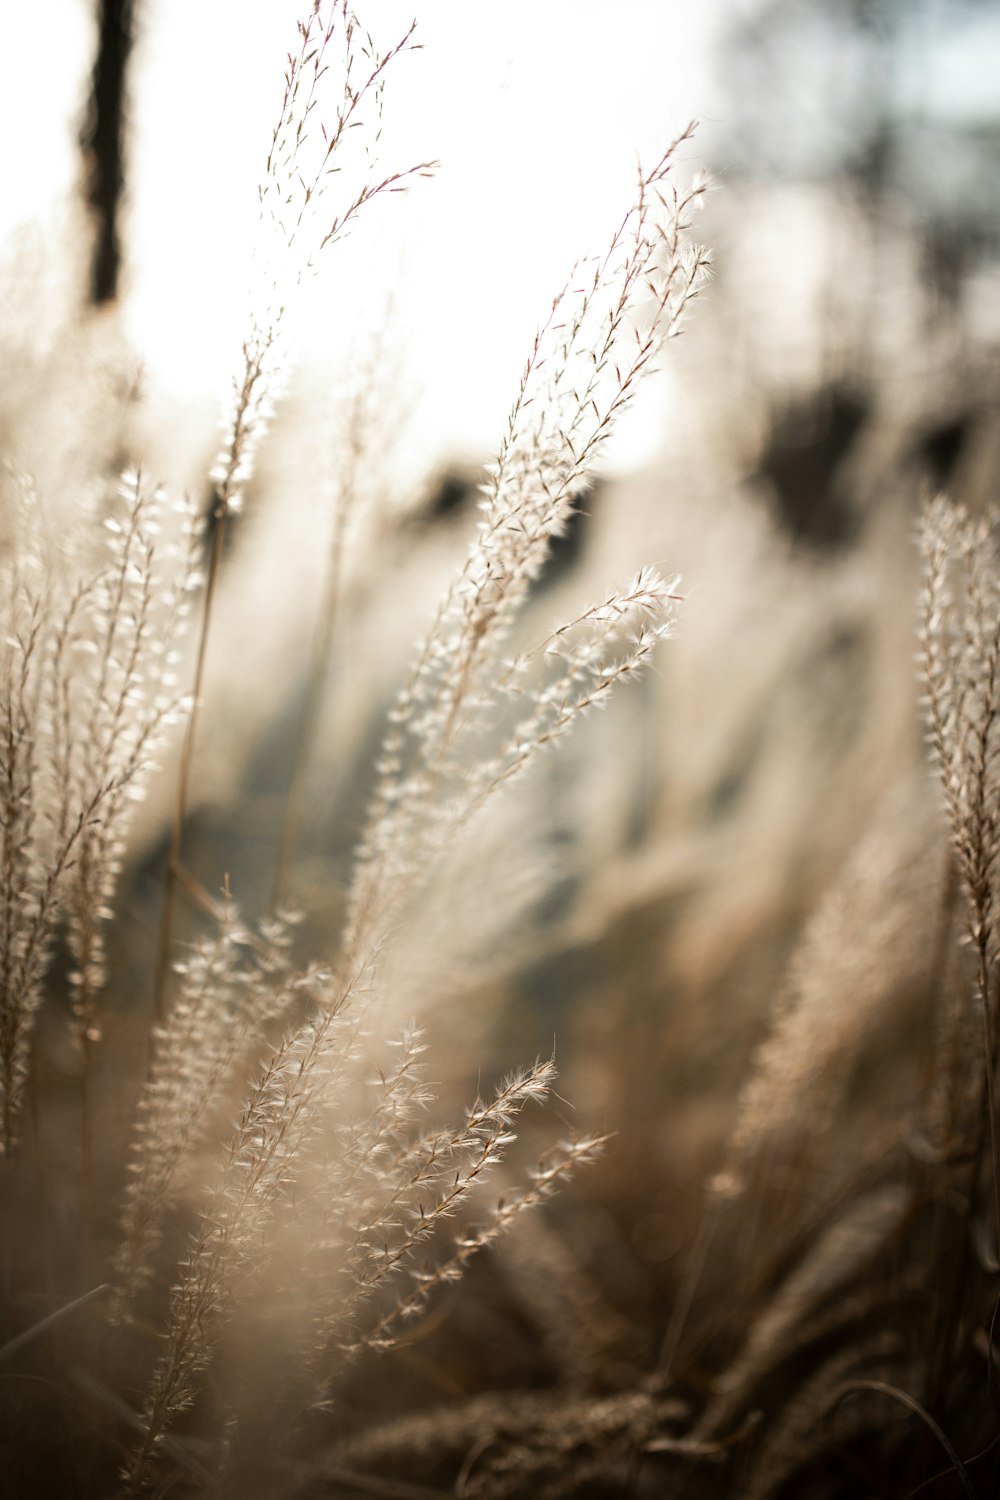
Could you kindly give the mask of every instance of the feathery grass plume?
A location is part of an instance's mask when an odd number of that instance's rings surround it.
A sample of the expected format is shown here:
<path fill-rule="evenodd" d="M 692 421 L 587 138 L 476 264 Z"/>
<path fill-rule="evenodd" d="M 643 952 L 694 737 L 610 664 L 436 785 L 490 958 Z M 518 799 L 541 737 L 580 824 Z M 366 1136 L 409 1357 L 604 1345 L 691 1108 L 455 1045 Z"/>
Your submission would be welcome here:
<path fill-rule="evenodd" d="M 680 332 L 684 313 L 705 282 L 710 258 L 687 237 L 694 213 L 708 187 L 701 175 L 683 192 L 673 180 L 675 157 L 694 132 L 689 125 L 650 170 L 640 170 L 637 194 L 602 257 L 580 263 L 558 295 L 534 340 L 497 460 L 484 487 L 483 520 L 460 574 L 449 590 L 418 655 L 410 680 L 399 696 L 379 765 L 380 776 L 355 882 L 346 945 L 351 953 L 369 927 L 377 930 L 397 903 L 419 864 L 430 869 L 434 850 L 485 796 L 561 733 L 577 713 L 603 697 L 602 681 L 627 675 L 646 660 L 672 590 L 650 571 L 575 623 L 583 636 L 561 679 L 538 691 L 538 709 L 512 739 L 499 763 L 457 798 L 449 790 L 460 777 L 462 741 L 490 724 L 500 687 L 494 665 L 516 614 L 593 473 L 608 438 L 668 339 Z M 634 645 L 610 671 L 600 657 L 607 626 L 623 625 L 636 631 Z"/>
<path fill-rule="evenodd" d="M 368 1081 L 378 1095 L 374 1108 L 359 1116 L 348 1111 L 352 1081 L 346 1077 L 339 1110 L 330 1106 L 308 1162 L 298 1161 L 294 1198 L 274 1220 L 263 1255 L 259 1251 L 242 1276 L 245 1317 L 233 1332 L 251 1348 L 264 1339 L 272 1353 L 270 1368 L 241 1378 L 239 1358 L 232 1405 L 230 1472 L 240 1474 L 260 1440 L 254 1412 L 285 1412 L 278 1429 L 297 1433 L 310 1409 L 335 1409 L 346 1390 L 344 1375 L 361 1354 L 389 1349 L 399 1342 L 398 1324 L 419 1314 L 437 1288 L 458 1280 L 470 1260 L 598 1150 L 599 1142 L 568 1142 L 541 1161 L 524 1188 L 497 1206 L 478 1226 L 456 1227 L 456 1218 L 467 1224 L 471 1205 L 514 1143 L 516 1120 L 528 1103 L 544 1101 L 555 1074 L 551 1062 L 541 1062 L 502 1081 L 491 1100 L 476 1102 L 458 1129 L 414 1133 L 415 1118 L 432 1100 L 423 1076 L 421 1032 L 409 1028 L 397 1041 L 398 1060 Z M 262 1299 L 246 1296 L 250 1288 L 267 1289 Z M 367 1045 L 361 1045 L 358 1060 L 367 1066 Z"/>
<path fill-rule="evenodd" d="M 454 1233 L 449 1225 L 506 1155 L 515 1138 L 514 1124 L 527 1103 L 544 1101 L 556 1076 L 552 1061 L 544 1061 L 504 1079 L 490 1102 L 476 1101 L 457 1130 L 436 1130 L 416 1137 L 403 1134 L 390 1152 L 377 1136 L 367 1152 L 372 1185 L 346 1217 L 341 1209 L 333 1262 L 328 1262 L 327 1280 L 307 1360 L 314 1379 L 313 1401 L 325 1401 L 347 1364 L 366 1350 L 391 1348 L 396 1341 L 395 1325 L 421 1311 L 435 1288 L 458 1279 L 472 1256 L 502 1233 L 520 1209 L 541 1200 L 574 1165 L 582 1163 L 593 1143 L 573 1143 L 531 1177 L 527 1189 L 499 1206 L 480 1229 Z M 351 1202 L 336 1173 L 315 1199 L 321 1206 L 329 1201 L 329 1190 L 339 1191 L 341 1203 Z"/>
<path fill-rule="evenodd" d="M 101 572 L 79 585 L 56 628 L 50 707 L 55 765 L 73 806 L 87 802 L 100 786 L 111 788 L 101 803 L 101 816 L 82 832 L 68 881 L 67 904 L 73 1006 L 82 1038 L 94 1040 L 95 1004 L 107 978 L 102 925 L 111 917 L 124 848 L 129 804 L 141 798 L 164 733 L 185 706 L 176 689 L 179 648 L 199 578 L 196 565 L 199 537 L 190 503 L 173 508 L 180 524 L 180 536 L 165 535 L 172 521 L 164 492 L 146 487 L 138 471 L 123 474 L 116 506 L 105 516 L 109 561 Z"/>
<path fill-rule="evenodd" d="M 2 895 L 0 899 L 0 1074 L 2 1078 L 4 1150 L 11 1149 L 26 1071 L 28 1042 L 55 921 L 66 912 L 74 1025 L 84 1049 L 84 1088 L 91 1042 L 96 1039 L 95 1005 L 106 976 L 103 931 L 115 893 L 131 801 L 141 796 L 164 732 L 182 711 L 183 701 L 172 689 L 172 675 L 194 575 L 195 536 L 190 507 L 184 505 L 170 520 L 162 494 L 146 489 L 137 473 L 123 476 L 119 506 L 106 516 L 108 561 L 87 573 L 86 545 L 79 527 L 58 553 L 46 535 L 38 502 L 23 490 L 18 534 L 4 567 L 4 651 L 2 705 Z M 169 521 L 176 523 L 177 536 L 154 540 Z"/>
<path fill-rule="evenodd" d="M 145 1405 L 142 1437 L 125 1469 L 130 1495 L 138 1494 L 148 1481 L 150 1466 L 162 1446 L 169 1425 L 195 1398 L 198 1378 L 211 1362 L 238 1289 L 238 1271 L 253 1264 L 262 1265 L 267 1231 L 274 1213 L 301 1167 L 302 1151 L 319 1124 L 318 1094 L 333 1095 L 353 1060 L 359 1015 L 349 1007 L 354 991 L 340 991 L 340 1006 L 320 1002 L 305 1021 L 292 1028 L 264 1065 L 249 1092 L 235 1130 L 226 1147 L 210 1197 L 180 1271 L 180 1279 L 173 1293 L 164 1349 L 158 1361 Z"/>
<path fill-rule="evenodd" d="M 587 1468 L 614 1470 L 641 1448 L 671 1441 L 663 1435 L 690 1414 L 683 1402 L 655 1391 L 638 1391 L 598 1398 L 534 1390 L 530 1393 L 489 1393 L 462 1403 L 445 1402 L 429 1411 L 411 1414 L 339 1442 L 314 1471 L 317 1489 L 326 1475 L 336 1492 L 363 1493 L 371 1473 L 439 1470 L 446 1461 L 456 1474 L 455 1492 L 469 1498 L 570 1493 L 583 1481 Z"/>
<path fill-rule="evenodd" d="M 504 1081 L 488 1107 L 476 1100 L 461 1130 L 449 1137 L 439 1134 L 417 1142 L 393 1168 L 398 1182 L 389 1199 L 360 1234 L 346 1261 L 345 1270 L 355 1285 L 355 1293 L 338 1306 L 326 1343 L 340 1339 L 344 1355 L 354 1356 L 366 1349 L 390 1349 L 399 1341 L 396 1326 L 423 1310 L 436 1288 L 460 1279 L 473 1255 L 494 1242 L 524 1210 L 545 1201 L 569 1172 L 595 1158 L 604 1142 L 595 1138 L 562 1143 L 546 1154 L 528 1176 L 528 1184 L 502 1197 L 480 1225 L 459 1235 L 445 1256 L 424 1266 L 414 1264 L 416 1251 L 435 1234 L 442 1222 L 457 1215 L 471 1192 L 501 1159 L 514 1137 L 510 1127 L 528 1100 L 544 1101 L 556 1074 L 548 1061 Z M 370 1328 L 357 1329 L 358 1310 L 401 1270 L 413 1283 Z M 345 1341 L 339 1329 L 349 1331 Z"/>
<path fill-rule="evenodd" d="M 966 929 L 974 956 L 976 1001 L 983 1034 L 983 1094 L 992 1168 L 996 1244 L 1000 1244 L 1000 1133 L 996 1113 L 997 1027 L 1000 896 L 1000 574 L 996 542 L 997 516 L 974 518 L 962 507 L 939 496 L 924 509 L 921 528 L 924 580 L 919 637 L 925 709 L 930 743 L 940 778 L 955 860 L 966 898 Z"/>
<path fill-rule="evenodd" d="M 393 789 L 390 802 L 375 833 L 376 846 L 365 845 L 352 890 L 352 906 L 345 946 L 349 954 L 360 933 L 375 931 L 401 909 L 399 904 L 414 898 L 473 819 L 502 787 L 522 774 L 542 751 L 555 745 L 588 710 L 604 706 L 615 686 L 640 671 L 649 662 L 657 643 L 672 632 L 678 579 L 664 580 L 654 569 L 644 568 L 632 583 L 552 632 L 536 649 L 494 669 L 492 682 L 487 678 L 485 661 L 476 696 L 464 689 L 454 708 L 463 718 L 453 729 L 447 754 L 442 745 L 436 764 L 411 773 Z M 503 721 L 524 701 L 523 715 L 508 728 Z M 492 749 L 498 732 L 505 733 L 498 751 Z"/>
<path fill-rule="evenodd" d="M 473 1254 L 494 1239 L 520 1211 L 544 1199 L 573 1166 L 593 1157 L 597 1142 L 570 1143 L 537 1168 L 525 1190 L 507 1204 L 500 1204 L 483 1229 L 460 1237 L 453 1250 L 427 1272 L 414 1267 L 414 1254 L 461 1206 L 513 1141 L 512 1124 L 528 1100 L 544 1100 L 555 1074 L 551 1063 L 542 1063 L 505 1081 L 489 1104 L 476 1103 L 460 1131 L 435 1133 L 400 1151 L 395 1138 L 402 1117 L 423 1103 L 423 1090 L 411 1088 L 418 1042 L 404 1039 L 404 1062 L 387 1091 L 389 1105 L 355 1131 L 354 1163 L 335 1156 L 322 1192 L 307 1195 L 319 1204 L 320 1222 L 305 1220 L 306 1242 L 327 1260 L 326 1301 L 315 1315 L 318 1328 L 309 1362 L 318 1396 L 344 1361 L 367 1348 L 389 1347 L 391 1325 L 419 1310 L 435 1286 L 456 1278 Z M 357 1043 L 357 1013 L 347 1009 L 326 1015 L 291 1034 L 252 1092 L 174 1292 L 166 1347 L 158 1364 L 144 1412 L 144 1436 L 125 1471 L 130 1493 L 142 1490 L 171 1421 L 195 1398 L 198 1379 L 213 1359 L 227 1319 L 274 1262 L 273 1224 L 296 1184 L 308 1178 L 306 1153 L 318 1140 L 337 1087 L 345 1083 Z M 358 1328 L 359 1313 L 372 1297 L 401 1273 L 412 1284 L 370 1328 Z M 373 1168 L 380 1191 L 351 1198 L 350 1173 Z M 337 1189 L 342 1195 L 332 1201 L 345 1221 L 333 1241 L 321 1239 L 323 1219 Z M 341 1046 L 330 1049 L 327 1032 L 336 1023 Z M 325 1042 L 323 1076 L 316 1064 L 321 1036 Z"/>
<path fill-rule="evenodd" d="M 346 234 L 369 203 L 387 193 L 403 191 L 417 178 L 433 173 L 438 163 L 425 161 L 380 177 L 374 148 L 378 140 L 386 74 L 396 58 L 415 48 L 415 23 L 386 51 L 379 51 L 345 0 L 315 0 L 308 15 L 297 23 L 299 50 L 288 53 L 283 96 L 259 188 L 260 217 L 250 296 L 251 319 L 239 372 L 234 378 L 232 408 L 225 421 L 225 441 L 212 476 L 218 486 L 217 513 L 220 519 L 237 508 L 277 394 L 277 348 L 289 294 L 317 264 L 318 256 Z M 332 213 L 327 198 L 334 185 L 340 190 Z"/>
<path fill-rule="evenodd" d="M 515 1188 L 498 1200 L 483 1223 L 462 1236 L 451 1255 L 439 1265 L 421 1271 L 416 1288 L 381 1320 L 368 1341 L 372 1347 L 389 1348 L 398 1338 L 387 1336 L 395 1323 L 413 1316 L 425 1307 L 432 1292 L 437 1286 L 459 1279 L 469 1259 L 480 1250 L 495 1242 L 521 1214 L 545 1201 L 571 1172 L 596 1160 L 605 1143 L 605 1137 L 589 1136 L 560 1142 L 546 1152 L 529 1172 L 527 1185 Z"/>
<path fill-rule="evenodd" d="M 183 1182 L 184 1167 L 201 1142 L 210 1119 L 220 1100 L 228 1101 L 253 1048 L 259 1046 L 266 1024 L 285 1013 L 303 993 L 315 989 L 324 979 L 321 970 L 296 971 L 289 960 L 294 915 L 280 914 L 261 923 L 259 935 L 246 931 L 232 907 L 226 906 L 215 934 L 198 941 L 186 958 L 174 965 L 182 983 L 165 1022 L 157 1028 L 148 1078 L 137 1106 L 130 1173 L 122 1219 L 122 1241 L 117 1258 L 116 1316 L 120 1316 L 152 1274 L 152 1257 L 162 1237 L 162 1221 Z"/>
<path fill-rule="evenodd" d="M 57 788 L 40 783 L 48 770 L 40 760 L 36 736 L 45 652 L 43 607 L 37 574 L 38 559 L 28 554 L 5 566 L 3 582 L 2 676 L 0 680 L 0 977 L 0 1093 L 3 1113 L 2 1142 L 5 1154 L 12 1150 L 27 1072 L 30 1035 L 41 994 L 41 986 L 62 880 L 83 826 L 94 810 L 87 809 L 73 820 L 63 815 Z M 61 841 L 55 832 L 64 820 L 67 826 Z M 47 812 L 49 827 L 41 821 Z"/>
<path fill-rule="evenodd" d="M 388 1068 L 370 1060 L 371 1038 L 366 1039 L 363 1060 L 366 1086 L 360 1098 L 364 1106 L 374 1090 L 375 1103 L 357 1113 L 356 1093 L 332 1102 L 326 1128 L 320 1135 L 315 1160 L 306 1167 L 305 1191 L 310 1201 L 307 1230 L 301 1220 L 289 1226 L 295 1242 L 283 1257 L 305 1301 L 314 1363 L 336 1321 L 339 1294 L 330 1289 L 339 1282 L 343 1296 L 359 1295 L 364 1278 L 362 1269 L 378 1240 L 385 1247 L 388 1238 L 399 1230 L 404 1208 L 406 1175 L 413 1156 L 412 1135 L 416 1120 L 434 1099 L 425 1077 L 423 1031 L 410 1025 L 388 1044 L 399 1052 Z"/>
<path fill-rule="evenodd" d="M 927 825 L 910 796 L 891 796 L 807 925 L 790 962 L 786 990 L 777 1009 L 770 1034 L 759 1047 L 743 1091 L 725 1165 L 712 1184 L 723 1199 L 744 1193 L 757 1166 L 765 1170 L 769 1154 L 792 1151 L 800 1164 L 814 1154 L 848 1084 L 855 1061 L 898 995 L 908 999 L 919 990 L 934 946 L 933 923 L 924 921 L 914 936 L 913 911 L 933 912 L 939 883 L 937 863 L 928 859 Z"/>

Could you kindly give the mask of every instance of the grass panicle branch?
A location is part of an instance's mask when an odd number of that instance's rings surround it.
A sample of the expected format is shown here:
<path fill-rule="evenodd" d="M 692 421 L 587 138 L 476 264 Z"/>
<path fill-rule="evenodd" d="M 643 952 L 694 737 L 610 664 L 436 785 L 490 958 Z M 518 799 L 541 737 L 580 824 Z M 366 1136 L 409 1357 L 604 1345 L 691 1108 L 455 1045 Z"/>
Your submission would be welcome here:
<path fill-rule="evenodd" d="M 690 125 L 650 170 L 640 172 L 637 194 L 602 256 L 579 265 L 556 298 L 533 343 L 499 454 L 485 483 L 479 532 L 421 647 L 410 680 L 398 698 L 379 764 L 379 781 L 362 847 L 348 929 L 347 950 L 362 942 L 362 926 L 387 921 L 419 869 L 430 869 L 442 839 L 433 808 L 448 799 L 448 776 L 471 729 L 481 734 L 496 716 L 497 658 L 532 582 L 544 566 L 552 542 L 565 528 L 577 498 L 588 485 L 609 437 L 666 343 L 680 331 L 686 309 L 705 284 L 710 257 L 688 237 L 694 214 L 708 187 L 701 176 L 683 191 L 674 181 L 675 158 L 694 133 Z M 672 589 L 650 573 L 637 580 L 629 606 L 622 594 L 583 618 L 597 642 L 627 609 L 652 621 L 606 678 L 595 648 L 591 675 L 611 683 L 642 666 L 656 637 L 666 631 Z M 605 695 L 595 680 L 589 694 L 566 680 L 552 695 L 556 708 L 542 737 L 518 742 L 507 768 L 497 768 L 491 784 L 498 784 L 525 765 L 535 750 L 551 742 L 577 713 Z M 452 818 L 466 816 L 485 793 L 481 786 Z"/>
<path fill-rule="evenodd" d="M 77 537 L 55 553 L 37 509 L 21 513 L 27 530 L 4 584 L 3 746 L 2 895 L 0 950 L 0 1064 L 6 1151 L 13 1146 L 26 1073 L 31 1028 L 56 924 L 66 917 L 72 1009 L 87 1081 L 89 1050 L 98 1037 L 96 1007 L 106 976 L 103 929 L 112 914 L 131 806 L 142 797 L 164 735 L 186 708 L 173 676 L 183 635 L 194 574 L 195 530 L 189 506 L 170 506 L 162 494 L 145 486 L 138 473 L 127 473 L 105 518 L 106 562 L 89 572 L 89 531 L 82 517 Z"/>

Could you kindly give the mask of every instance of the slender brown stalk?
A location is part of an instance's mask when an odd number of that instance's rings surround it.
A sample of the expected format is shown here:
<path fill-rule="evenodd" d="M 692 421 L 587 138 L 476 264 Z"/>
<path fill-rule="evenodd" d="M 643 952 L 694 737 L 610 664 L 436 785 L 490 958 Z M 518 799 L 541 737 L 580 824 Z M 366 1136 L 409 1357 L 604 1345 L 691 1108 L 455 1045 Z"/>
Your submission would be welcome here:
<path fill-rule="evenodd" d="M 165 1008 L 165 992 L 172 949 L 173 912 L 181 863 L 184 829 L 186 821 L 191 777 L 211 620 L 223 555 L 227 510 L 221 503 L 216 509 L 211 552 L 207 575 L 192 688 L 192 700 L 182 746 L 172 818 L 159 932 L 153 994 L 153 1016 L 156 1023 L 162 1020 Z"/>

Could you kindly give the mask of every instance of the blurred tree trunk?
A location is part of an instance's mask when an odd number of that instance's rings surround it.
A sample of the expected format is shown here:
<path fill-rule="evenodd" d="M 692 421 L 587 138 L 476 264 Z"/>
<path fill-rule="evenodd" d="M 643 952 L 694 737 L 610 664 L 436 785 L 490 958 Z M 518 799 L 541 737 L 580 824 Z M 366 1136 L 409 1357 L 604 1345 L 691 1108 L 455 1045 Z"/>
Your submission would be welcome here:
<path fill-rule="evenodd" d="M 90 282 L 90 298 L 95 306 L 114 300 L 118 292 L 121 261 L 118 224 L 124 181 L 124 150 L 127 67 L 132 44 L 134 15 L 138 0 L 98 0 L 98 38 L 89 105 L 81 141 L 87 169 L 86 196 L 94 214 L 96 231 Z"/>

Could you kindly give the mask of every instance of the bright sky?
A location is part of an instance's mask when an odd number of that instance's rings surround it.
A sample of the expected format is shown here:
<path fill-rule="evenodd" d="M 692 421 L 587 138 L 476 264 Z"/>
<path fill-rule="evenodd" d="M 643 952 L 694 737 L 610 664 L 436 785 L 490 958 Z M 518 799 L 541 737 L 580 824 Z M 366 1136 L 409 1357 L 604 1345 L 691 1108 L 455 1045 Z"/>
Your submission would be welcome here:
<path fill-rule="evenodd" d="M 354 327 L 379 315 L 387 284 L 398 280 L 406 358 L 428 392 L 424 438 L 429 447 L 478 458 L 495 449 L 535 327 L 578 254 L 601 247 L 631 198 L 636 151 L 649 158 L 697 111 L 705 96 L 706 50 L 717 5 L 660 0 L 540 0 L 358 0 L 357 11 L 383 46 L 398 38 L 416 14 L 423 50 L 399 59 L 387 75 L 382 159 L 389 170 L 429 156 L 442 162 L 437 179 L 375 206 L 350 240 L 331 249 L 311 292 L 305 341 L 318 358 L 342 347 Z M 280 95 L 284 53 L 295 44 L 294 21 L 306 0 L 138 0 L 142 29 L 133 78 L 127 329 L 154 382 L 187 399 L 215 399 L 243 335 L 248 256 L 257 215 L 256 187 Z M 0 119 L 7 140 L 31 138 L 30 152 L 6 151 L 1 229 L 58 201 L 73 180 L 75 121 L 92 47 L 87 0 L 47 0 L 46 6 L 9 6 L 0 51 Z M 654 442 L 657 420 L 634 418 L 618 461 L 640 457 Z M 42 50 L 45 57 L 45 88 L 27 62 Z"/>

